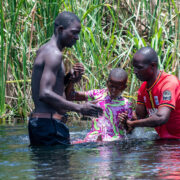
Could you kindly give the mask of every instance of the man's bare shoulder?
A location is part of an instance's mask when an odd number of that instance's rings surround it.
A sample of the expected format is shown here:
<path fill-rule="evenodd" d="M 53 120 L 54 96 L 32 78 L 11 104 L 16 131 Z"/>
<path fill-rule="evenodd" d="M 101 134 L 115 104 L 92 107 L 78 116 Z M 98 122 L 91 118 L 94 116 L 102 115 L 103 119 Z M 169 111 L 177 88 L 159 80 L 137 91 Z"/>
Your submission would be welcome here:
<path fill-rule="evenodd" d="M 51 66 L 56 66 L 60 64 L 62 60 L 62 53 L 57 47 L 57 46 L 50 44 L 48 44 L 48 43 L 44 45 L 38 49 L 36 57 L 35 64 L 44 64 L 48 65 L 47 64 Z"/>

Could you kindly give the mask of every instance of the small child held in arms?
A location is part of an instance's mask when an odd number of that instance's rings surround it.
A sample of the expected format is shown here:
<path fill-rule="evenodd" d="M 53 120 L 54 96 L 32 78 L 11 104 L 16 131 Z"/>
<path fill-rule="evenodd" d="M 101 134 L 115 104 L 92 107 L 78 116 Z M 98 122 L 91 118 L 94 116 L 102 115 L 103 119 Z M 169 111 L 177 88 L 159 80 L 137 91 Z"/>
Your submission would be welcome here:
<path fill-rule="evenodd" d="M 125 134 L 125 129 L 123 125 L 121 124 L 120 119 L 120 114 L 125 112 L 128 114 L 128 118 L 131 119 L 132 117 L 132 110 L 131 105 L 132 105 L 127 99 L 122 96 L 122 92 L 124 91 L 127 86 L 127 81 L 128 77 L 127 72 L 120 68 L 116 68 L 111 70 L 107 81 L 107 88 L 101 89 L 96 89 L 85 92 L 76 92 L 74 89 L 74 84 L 73 82 L 69 83 L 67 87 L 66 88 L 66 97 L 68 100 L 83 101 L 88 101 L 95 104 L 99 106 L 103 109 L 103 115 L 99 117 L 92 120 L 92 126 L 90 131 L 86 136 L 84 140 L 81 140 L 77 141 L 71 143 L 73 144 L 86 142 L 107 141 L 111 141 L 120 139 L 124 138 Z"/>

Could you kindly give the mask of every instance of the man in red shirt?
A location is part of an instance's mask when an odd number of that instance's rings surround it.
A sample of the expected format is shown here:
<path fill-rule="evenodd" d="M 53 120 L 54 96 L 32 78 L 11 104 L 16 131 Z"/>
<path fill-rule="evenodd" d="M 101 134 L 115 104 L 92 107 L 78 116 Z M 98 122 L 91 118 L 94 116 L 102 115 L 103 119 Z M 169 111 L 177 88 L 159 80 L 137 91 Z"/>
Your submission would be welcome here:
<path fill-rule="evenodd" d="M 127 125 L 130 131 L 135 127 L 154 127 L 158 134 L 160 138 L 180 139 L 180 81 L 174 76 L 158 70 L 158 58 L 156 52 L 152 48 L 148 47 L 143 47 L 135 53 L 132 63 L 134 68 L 134 72 L 139 80 L 143 81 L 143 82 L 138 92 L 138 98 L 137 102 L 136 111 L 137 118 L 133 121 L 127 120 Z M 121 116 L 121 121 L 125 123 L 126 116 L 125 114 Z"/>

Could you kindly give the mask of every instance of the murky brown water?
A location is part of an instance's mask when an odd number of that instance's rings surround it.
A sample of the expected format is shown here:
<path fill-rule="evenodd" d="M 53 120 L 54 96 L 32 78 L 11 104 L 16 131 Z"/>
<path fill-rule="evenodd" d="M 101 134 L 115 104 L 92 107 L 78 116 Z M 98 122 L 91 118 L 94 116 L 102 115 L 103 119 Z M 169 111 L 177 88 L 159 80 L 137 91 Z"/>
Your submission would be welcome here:
<path fill-rule="evenodd" d="M 102 143 L 90 143 L 73 145 L 66 147 L 59 146 L 53 147 L 29 148 L 28 146 L 29 142 L 27 134 L 27 129 L 26 125 L 16 125 L 14 126 L 0 126 L 0 179 L 6 180 L 13 179 L 40 179 L 44 180 L 55 179 L 120 179 L 173 179 L 180 179 L 180 141 L 176 140 L 155 140 L 154 132 L 150 130 L 144 133 L 138 131 L 126 140 Z M 71 136 L 73 140 L 84 137 L 87 132 L 84 128 L 75 127 L 71 129 Z"/>

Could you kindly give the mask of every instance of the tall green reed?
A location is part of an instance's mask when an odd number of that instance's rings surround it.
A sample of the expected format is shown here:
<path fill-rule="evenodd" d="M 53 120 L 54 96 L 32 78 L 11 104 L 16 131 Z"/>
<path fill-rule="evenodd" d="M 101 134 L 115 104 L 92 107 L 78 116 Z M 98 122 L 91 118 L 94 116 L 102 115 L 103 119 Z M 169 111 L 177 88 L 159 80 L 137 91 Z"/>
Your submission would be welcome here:
<path fill-rule="evenodd" d="M 129 79 L 126 91 L 126 95 L 135 96 L 140 83 L 133 74 L 133 70 L 131 64 L 131 60 L 134 53 L 140 48 L 144 46 L 151 46 L 157 51 L 159 58 L 159 68 L 177 75 L 179 56 L 179 37 L 180 27 L 179 10 L 177 4 L 178 1 L 170 0 L 161 0 L 153 1 L 139 0 L 127 1 L 123 0 L 119 1 L 113 0 L 85 0 L 33 0 L 35 1 L 27 0 L 3 0 L 0 8 L 1 16 L 1 32 L 0 39 L 1 43 L 0 82 L 0 116 L 13 114 L 27 117 L 27 113 L 33 109 L 33 104 L 31 99 L 31 95 L 29 79 L 30 79 L 35 52 L 40 46 L 49 40 L 53 33 L 53 21 L 59 12 L 66 10 L 75 12 L 81 19 L 82 23 L 82 29 L 79 40 L 72 50 L 67 49 L 64 56 L 66 66 L 68 67 L 72 64 L 78 61 L 83 63 L 86 69 L 85 78 L 77 85 L 77 89 L 82 90 L 86 90 L 94 88 L 101 88 L 105 86 L 109 70 L 115 67 L 123 67 L 128 73 Z M 7 80 L 14 83 L 6 83 Z"/>
<path fill-rule="evenodd" d="M 35 54 L 35 49 L 44 42 L 48 40 L 52 34 L 53 30 L 53 19 L 57 16 L 58 12 L 58 3 L 53 1 L 47 1 L 45 6 L 44 0 L 40 2 L 27 1 L 23 0 L 19 1 L 13 0 L 14 1 L 7 0 L 3 2 L 1 0 L 1 64 L 0 91 L 1 89 L 0 100 L 0 117 L 8 116 L 12 114 L 21 116 L 26 117 L 28 112 L 33 108 L 32 103 L 30 96 L 30 88 L 29 79 L 31 75 L 32 63 L 33 58 Z M 36 42 L 37 39 L 41 37 L 40 41 Z M 37 37 L 38 38 L 34 38 L 35 32 Z M 37 30 L 35 29 L 37 24 L 38 26 Z M 42 11 L 39 15 L 39 11 Z M 10 83 L 6 83 L 7 80 Z M 42 30 L 44 27 L 44 32 Z M 37 19 L 37 15 L 39 18 Z"/>
<path fill-rule="evenodd" d="M 3 31 L 4 27 L 4 20 L 3 5 L 1 0 L 0 7 L 1 19 L 0 23 L 1 31 L 1 46 L 0 53 L 1 51 L 0 68 L 0 78 L 1 76 L 0 81 L 0 109 L 1 115 L 0 113 L 1 117 L 2 115 L 5 111 L 5 106 L 4 108 L 5 100 L 5 91 L 4 80 L 5 82 L 4 77 L 4 60 L 3 62 L 4 56 L 4 35 Z"/>
<path fill-rule="evenodd" d="M 88 9 L 83 9 L 87 18 L 84 21 L 85 26 L 83 29 L 79 44 L 77 44 L 78 48 L 75 49 L 75 54 L 79 53 L 77 56 L 78 58 L 80 53 L 86 61 L 82 61 L 87 66 L 87 70 L 92 77 L 92 80 L 87 88 L 98 87 L 105 85 L 108 69 L 119 66 L 126 68 L 128 72 L 130 72 L 129 78 L 130 80 L 129 87 L 127 90 L 128 94 L 133 95 L 139 84 L 133 74 L 131 63 L 132 56 L 135 51 L 144 46 L 151 46 L 158 52 L 160 69 L 165 69 L 165 71 L 170 71 L 176 75 L 176 67 L 171 65 L 180 57 L 173 57 L 175 45 L 175 37 L 177 32 L 172 19 L 173 15 L 176 19 L 179 14 L 175 14 L 173 4 L 169 1 L 159 1 L 155 4 L 152 4 L 148 1 L 140 0 L 130 4 L 127 4 L 133 8 L 128 7 L 125 1 L 119 4 L 122 8 L 115 6 L 117 5 L 116 1 L 107 1 L 99 7 L 98 5 L 93 5 L 88 7 Z M 110 3 L 109 12 L 107 9 L 107 4 Z M 127 7 L 125 11 L 123 7 Z M 164 18 L 168 15 L 168 19 Z M 88 1 L 88 6 L 91 1 Z M 81 11 L 82 7 L 78 10 Z M 96 77 L 93 77 L 95 73 Z"/>

